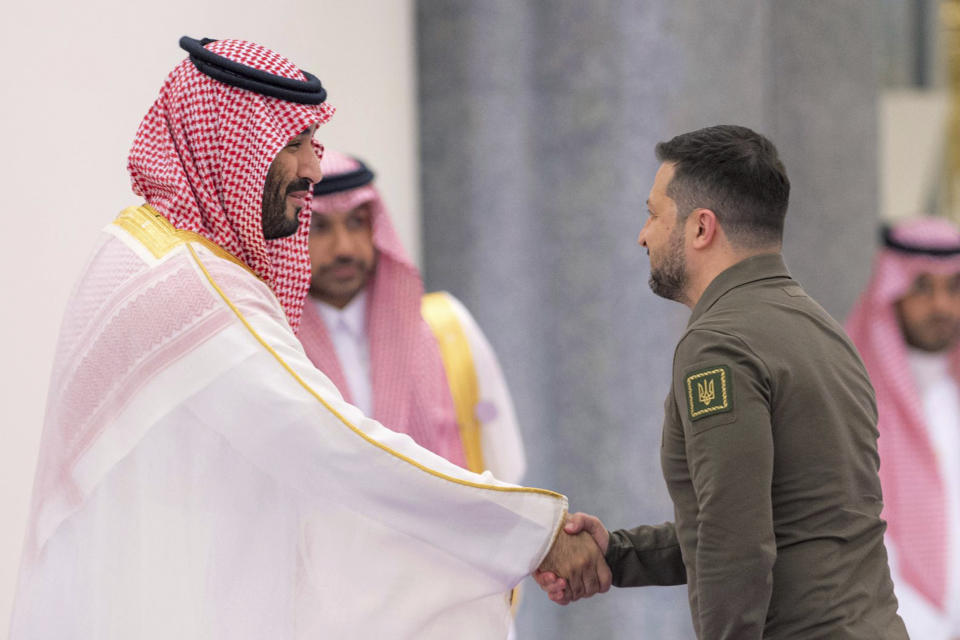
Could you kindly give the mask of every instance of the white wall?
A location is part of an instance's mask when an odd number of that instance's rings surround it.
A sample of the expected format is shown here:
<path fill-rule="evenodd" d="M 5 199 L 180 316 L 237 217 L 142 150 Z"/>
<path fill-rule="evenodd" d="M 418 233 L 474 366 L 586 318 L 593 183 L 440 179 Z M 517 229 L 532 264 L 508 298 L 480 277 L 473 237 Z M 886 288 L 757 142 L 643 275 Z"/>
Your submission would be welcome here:
<path fill-rule="evenodd" d="M 169 71 L 186 55 L 176 44 L 180 36 L 249 39 L 275 49 L 321 79 L 339 113 L 316 136 L 328 146 L 359 155 L 372 165 L 405 245 L 417 256 L 418 199 L 413 0 L 166 0 L 159 2 L 122 0 L 7 2 L 0 20 L 0 58 L 5 61 L 0 80 L 3 97 L 0 108 L 0 182 L 4 199 L 2 249 L 0 253 L 0 334 L 3 338 L 0 386 L 0 636 L 6 635 L 27 512 L 54 344 L 67 295 L 99 229 L 123 208 L 139 202 L 131 192 L 125 168 L 127 152 L 137 127 Z"/>
<path fill-rule="evenodd" d="M 924 91 L 908 89 L 882 91 L 880 98 L 880 132 L 881 219 L 891 221 L 933 213 L 929 209 L 931 193 L 941 178 L 938 173 L 943 161 L 945 135 L 949 106 L 949 96 L 944 91 Z"/>

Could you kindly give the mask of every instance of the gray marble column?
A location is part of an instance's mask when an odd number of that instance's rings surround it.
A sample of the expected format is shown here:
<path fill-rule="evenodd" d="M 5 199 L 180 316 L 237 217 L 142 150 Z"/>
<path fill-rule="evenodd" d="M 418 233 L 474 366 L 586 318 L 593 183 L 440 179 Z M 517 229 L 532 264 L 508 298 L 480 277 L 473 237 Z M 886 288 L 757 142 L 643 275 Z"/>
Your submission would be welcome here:
<path fill-rule="evenodd" d="M 722 122 L 748 125 L 768 134 L 781 149 L 794 184 L 785 255 L 796 276 L 835 314 L 844 314 L 864 280 L 872 247 L 876 205 L 876 122 L 870 2 L 864 1 L 677 0 L 517 1 L 418 0 L 417 10 L 423 203 L 423 252 L 428 288 L 452 290 L 471 309 L 498 352 L 516 402 L 530 461 L 527 482 L 568 494 L 572 509 L 596 513 L 612 528 L 672 519 L 672 511 L 659 468 L 659 433 L 674 344 L 689 315 L 685 307 L 659 299 L 648 290 L 648 257 L 634 242 L 645 217 L 645 200 L 657 166 L 653 144 L 685 130 Z M 553 606 L 529 580 L 518 623 L 521 638 L 691 638 L 685 587 L 625 589 L 563 608 Z"/>
<path fill-rule="evenodd" d="M 873 36 L 877 26 L 873 3 L 867 0 L 856 2 L 833 1 L 797 2 L 778 0 L 772 3 L 768 121 L 773 138 L 779 146 L 792 181 L 792 196 L 785 234 L 785 256 L 794 275 L 833 316 L 843 318 L 868 279 L 871 257 L 875 251 L 879 216 L 878 109 L 879 46 Z"/>

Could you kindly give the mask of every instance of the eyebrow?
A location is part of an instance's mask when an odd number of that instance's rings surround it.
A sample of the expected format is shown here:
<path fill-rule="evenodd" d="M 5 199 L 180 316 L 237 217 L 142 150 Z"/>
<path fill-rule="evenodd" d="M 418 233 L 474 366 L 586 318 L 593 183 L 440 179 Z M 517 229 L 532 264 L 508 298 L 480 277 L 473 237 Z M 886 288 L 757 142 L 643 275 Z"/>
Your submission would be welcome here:
<path fill-rule="evenodd" d="M 308 127 L 300 133 L 296 135 L 289 140 L 287 144 L 291 144 L 298 139 L 311 134 L 310 129 L 312 127 Z"/>
<path fill-rule="evenodd" d="M 311 125 L 307 127 L 294 137 L 295 138 L 301 137 L 307 135 L 312 135 L 311 129 L 314 129 L 314 134 L 316 130 L 315 125 Z"/>

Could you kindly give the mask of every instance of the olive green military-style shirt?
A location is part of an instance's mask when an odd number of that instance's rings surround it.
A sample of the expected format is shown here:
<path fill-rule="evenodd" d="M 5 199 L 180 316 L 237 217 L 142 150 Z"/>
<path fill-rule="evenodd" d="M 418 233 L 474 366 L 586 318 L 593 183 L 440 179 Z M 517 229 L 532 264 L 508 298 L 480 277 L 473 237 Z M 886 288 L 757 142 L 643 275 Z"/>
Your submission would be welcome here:
<path fill-rule="evenodd" d="M 770 638 L 896 640 L 908 638 L 893 593 L 884 544 L 874 393 L 861 360 L 840 325 L 791 279 L 779 254 L 761 254 L 734 265 L 715 278 L 698 301 L 674 355 L 672 392 L 666 400 L 661 453 L 662 470 L 675 508 L 675 522 L 612 533 L 607 558 L 618 586 L 688 583 L 689 601 L 697 637 L 707 640 Z"/>

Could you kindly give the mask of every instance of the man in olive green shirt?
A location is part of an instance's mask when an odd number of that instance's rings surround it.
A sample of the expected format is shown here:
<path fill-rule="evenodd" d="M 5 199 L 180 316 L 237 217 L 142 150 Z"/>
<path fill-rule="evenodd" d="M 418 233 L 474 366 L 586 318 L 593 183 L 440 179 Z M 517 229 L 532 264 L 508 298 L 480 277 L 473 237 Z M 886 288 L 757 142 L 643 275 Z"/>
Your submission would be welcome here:
<path fill-rule="evenodd" d="M 647 203 L 650 215 L 637 241 L 649 251 L 653 292 L 691 307 L 687 329 L 675 349 L 672 390 L 666 401 L 661 450 L 662 469 L 675 509 L 675 522 L 608 533 L 596 517 L 574 515 L 567 531 L 588 530 L 600 544 L 618 587 L 687 583 L 694 628 L 700 639 L 814 638 L 879 640 L 908 638 L 893 593 L 884 545 L 874 392 L 861 360 L 841 327 L 791 278 L 780 255 L 783 224 L 789 196 L 789 181 L 772 142 L 746 128 L 720 125 L 692 132 L 657 145 L 659 168 Z M 552 599 L 563 604 L 591 594 L 548 573 L 537 577 Z"/>

